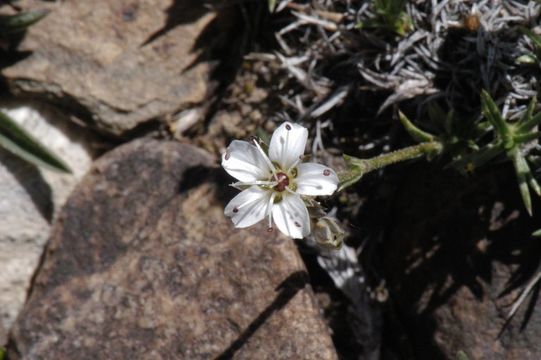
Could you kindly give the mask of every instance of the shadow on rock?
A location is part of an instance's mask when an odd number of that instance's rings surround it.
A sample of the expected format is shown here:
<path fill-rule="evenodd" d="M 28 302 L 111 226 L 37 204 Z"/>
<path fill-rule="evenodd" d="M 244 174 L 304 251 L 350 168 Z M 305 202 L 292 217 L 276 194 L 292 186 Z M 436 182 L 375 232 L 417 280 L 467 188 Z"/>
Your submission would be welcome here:
<path fill-rule="evenodd" d="M 50 223 L 52 219 L 54 211 L 54 204 L 52 198 L 52 190 L 48 183 L 45 181 L 37 167 L 21 159 L 1 148 L 0 149 L 0 158 L 3 166 L 5 166 L 24 188 L 43 217 L 45 219 Z"/>
<path fill-rule="evenodd" d="M 515 180 L 512 176 L 500 177 L 496 175 L 510 171 L 505 164 L 490 168 L 472 178 L 465 178 L 451 171 L 442 173 L 424 165 L 413 166 L 409 172 L 400 172 L 400 180 L 394 178 L 395 189 L 379 190 L 364 211 L 374 213 L 371 217 L 378 219 L 376 229 L 386 229 L 380 237 L 384 241 L 379 245 L 373 244 L 366 247 L 381 246 L 382 264 L 370 264 L 371 268 L 383 268 L 390 295 L 385 316 L 384 348 L 399 354 L 409 354 L 420 359 L 441 359 L 454 357 L 458 351 L 464 350 L 474 359 L 484 354 L 492 359 L 536 357 L 541 353 L 541 347 L 530 342 L 541 333 L 541 314 L 530 311 L 524 306 L 502 334 L 498 337 L 510 307 L 521 289 L 538 267 L 541 244 L 530 235 L 537 224 L 525 215 L 517 193 Z M 530 309 L 538 299 L 534 296 L 530 300 Z M 528 332 L 520 332 L 529 320 Z M 387 200 L 378 199 L 378 192 Z M 485 346 L 491 347 L 489 356 Z M 367 225 L 368 233 L 372 227 Z"/>
<path fill-rule="evenodd" d="M 279 311 L 284 308 L 295 295 L 308 284 L 308 274 L 304 271 L 298 271 L 288 276 L 275 290 L 279 292 L 271 304 L 254 319 L 251 323 L 229 347 L 214 360 L 225 360 L 232 359 L 235 353 L 246 344 L 255 333 L 274 313 Z"/>

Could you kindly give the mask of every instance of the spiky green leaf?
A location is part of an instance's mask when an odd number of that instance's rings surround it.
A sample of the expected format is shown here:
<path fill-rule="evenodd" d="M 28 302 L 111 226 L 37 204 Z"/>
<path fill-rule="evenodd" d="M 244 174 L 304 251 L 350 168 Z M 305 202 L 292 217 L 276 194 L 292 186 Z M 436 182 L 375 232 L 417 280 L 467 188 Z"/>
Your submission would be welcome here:
<path fill-rule="evenodd" d="M 519 188 L 523 202 L 527 211 L 530 216 L 532 216 L 532 205 L 529 187 L 531 184 L 533 176 L 529 167 L 526 161 L 520 152 L 519 148 L 514 148 L 508 153 L 513 163 L 517 177 Z M 535 190 L 539 190 L 538 188 Z"/>
<path fill-rule="evenodd" d="M 15 155 L 35 165 L 45 167 L 58 172 L 71 173 L 69 166 L 65 162 L 39 142 L 39 141 L 21 127 L 8 116 L 0 111 L 0 145 Z"/>
<path fill-rule="evenodd" d="M 528 108 L 522 117 L 517 124 L 517 132 L 521 133 L 529 131 L 541 123 L 541 111 L 534 115 L 534 113 L 537 103 L 537 98 L 534 96 L 528 105 Z"/>
<path fill-rule="evenodd" d="M 482 108 L 483 114 L 496 130 L 503 139 L 509 134 L 508 126 L 500 111 L 498 107 L 491 96 L 484 89 L 481 94 Z"/>
<path fill-rule="evenodd" d="M 50 11 L 46 9 L 40 9 L 38 10 L 33 10 L 24 12 L 14 15 L 4 15 L 0 16 L 0 34 L 6 34 L 18 32 L 22 31 L 44 18 Z"/>
<path fill-rule="evenodd" d="M 403 126 L 413 139 L 419 142 L 430 142 L 435 140 L 435 137 L 433 135 L 426 132 L 417 127 L 408 119 L 406 115 L 399 111 L 399 118 Z"/>

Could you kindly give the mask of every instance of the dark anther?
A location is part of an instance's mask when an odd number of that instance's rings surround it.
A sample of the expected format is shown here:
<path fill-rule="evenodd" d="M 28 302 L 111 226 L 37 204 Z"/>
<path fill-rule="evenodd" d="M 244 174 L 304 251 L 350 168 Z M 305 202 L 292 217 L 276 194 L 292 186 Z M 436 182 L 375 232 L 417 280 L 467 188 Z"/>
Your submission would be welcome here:
<path fill-rule="evenodd" d="M 331 173 L 332 172 L 328 169 L 327 169 L 323 171 L 323 175 L 325 176 L 329 176 Z"/>
<path fill-rule="evenodd" d="M 287 123 L 285 127 L 287 130 L 291 130 L 291 126 L 288 124 Z"/>
<path fill-rule="evenodd" d="M 233 213 L 238 213 L 239 210 L 236 206 L 233 210 Z"/>

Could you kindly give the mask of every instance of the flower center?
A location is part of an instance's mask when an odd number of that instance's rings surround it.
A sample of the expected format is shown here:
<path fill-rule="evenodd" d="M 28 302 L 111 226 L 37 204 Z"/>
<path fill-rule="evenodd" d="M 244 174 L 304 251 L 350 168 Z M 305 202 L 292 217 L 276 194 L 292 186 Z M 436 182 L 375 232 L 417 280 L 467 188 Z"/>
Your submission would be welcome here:
<path fill-rule="evenodd" d="M 274 186 L 274 190 L 278 191 L 279 192 L 283 192 L 289 184 L 289 180 L 288 176 L 284 173 L 282 172 L 278 172 L 280 173 L 277 173 L 273 180 L 278 182 L 278 184 Z"/>

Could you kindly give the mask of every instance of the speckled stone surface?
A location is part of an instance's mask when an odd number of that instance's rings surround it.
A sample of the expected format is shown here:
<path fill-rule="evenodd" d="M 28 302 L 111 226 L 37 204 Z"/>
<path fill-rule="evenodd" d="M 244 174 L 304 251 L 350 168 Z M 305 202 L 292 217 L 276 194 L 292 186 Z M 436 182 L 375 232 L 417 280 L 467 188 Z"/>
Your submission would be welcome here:
<path fill-rule="evenodd" d="M 293 242 L 277 233 L 266 233 L 264 224 L 245 230 L 235 229 L 223 213 L 223 205 L 234 195 L 227 185 L 230 181 L 221 169 L 213 167 L 212 158 L 196 148 L 178 143 L 152 140 L 138 140 L 121 147 L 101 158 L 68 200 L 53 228 L 53 233 L 43 265 L 38 274 L 29 300 L 11 333 L 10 359 L 278 359 L 336 359 L 336 353 L 307 281 L 305 269 Z"/>

